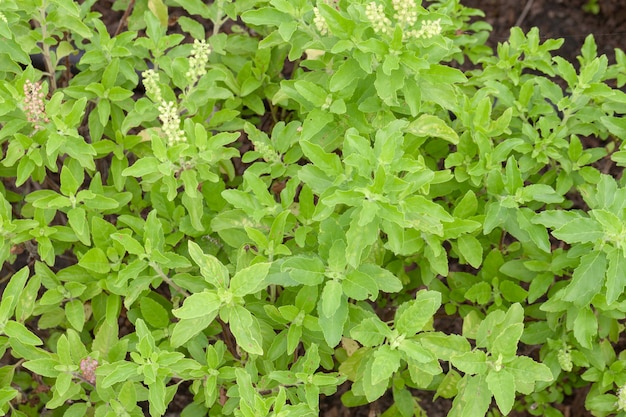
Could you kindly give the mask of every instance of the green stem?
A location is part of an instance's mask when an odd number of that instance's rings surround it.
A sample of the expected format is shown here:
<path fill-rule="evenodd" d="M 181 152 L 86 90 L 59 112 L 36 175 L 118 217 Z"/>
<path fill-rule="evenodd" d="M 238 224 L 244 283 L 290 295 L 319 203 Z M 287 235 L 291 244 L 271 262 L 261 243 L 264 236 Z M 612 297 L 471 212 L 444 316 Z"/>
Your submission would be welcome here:
<path fill-rule="evenodd" d="M 186 297 L 190 297 L 190 293 L 173 282 L 174 281 L 170 278 L 164 273 L 159 265 L 153 262 L 150 262 L 149 264 L 165 282 L 173 288 L 178 292 Z"/>

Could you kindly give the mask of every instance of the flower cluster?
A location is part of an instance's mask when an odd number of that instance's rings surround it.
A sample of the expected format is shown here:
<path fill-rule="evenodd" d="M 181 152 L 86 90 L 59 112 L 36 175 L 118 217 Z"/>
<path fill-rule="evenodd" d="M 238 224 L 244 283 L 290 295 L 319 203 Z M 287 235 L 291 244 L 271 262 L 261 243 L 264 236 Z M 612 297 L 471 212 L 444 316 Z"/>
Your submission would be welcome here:
<path fill-rule="evenodd" d="M 441 19 L 436 19 L 434 20 L 424 21 L 420 29 L 409 32 L 409 36 L 415 38 L 420 38 L 429 39 L 442 33 Z"/>
<path fill-rule="evenodd" d="M 255 151 L 259 152 L 259 153 L 264 160 L 269 163 L 280 163 L 281 159 L 280 155 L 269 145 L 263 142 L 259 141 L 254 143 Z"/>
<path fill-rule="evenodd" d="M 191 55 L 189 59 L 189 63 L 190 67 L 186 74 L 187 78 L 192 85 L 196 83 L 206 72 L 206 66 L 208 62 L 211 51 L 211 47 L 207 44 L 205 40 L 199 40 L 195 39 L 193 45 Z"/>
<path fill-rule="evenodd" d="M 314 14 L 314 20 L 313 20 L 316 28 L 321 35 L 325 35 L 328 34 L 329 30 L 327 23 L 323 17 L 320 13 L 318 8 L 314 6 L 313 10 Z"/>
<path fill-rule="evenodd" d="M 558 351 L 557 358 L 561 369 L 567 372 L 571 371 L 573 367 L 572 358 L 569 346 L 565 346 Z"/>
<path fill-rule="evenodd" d="M 366 7 L 365 13 L 373 28 L 376 33 L 386 34 L 391 32 L 391 21 L 385 14 L 383 6 L 375 3 L 371 1 Z"/>
<path fill-rule="evenodd" d="M 149 69 L 142 72 L 143 84 L 147 94 L 153 97 L 156 102 L 160 102 L 163 100 L 162 97 L 161 90 L 158 83 L 159 81 L 159 76 L 157 72 L 153 69 Z"/>
<path fill-rule="evenodd" d="M 8 21 L 6 17 L 3 13 L 0 13 L 0 20 L 1 20 L 6 23 L 8 23 Z"/>
<path fill-rule="evenodd" d="M 37 129 L 41 128 L 41 124 L 49 122 L 49 119 L 45 113 L 44 98 L 44 94 L 41 90 L 42 87 L 40 82 L 34 83 L 28 80 L 25 83 L 23 88 L 25 97 L 24 100 L 24 109 L 28 121 L 33 124 L 34 128 Z"/>
<path fill-rule="evenodd" d="M 172 146 L 180 142 L 185 142 L 186 138 L 184 133 L 180 128 L 180 120 L 177 107 L 174 102 L 170 101 L 168 102 L 162 101 L 158 109 L 160 113 L 159 117 L 162 123 L 162 129 L 168 141 L 168 145 Z"/>
<path fill-rule="evenodd" d="M 98 366 L 98 361 L 90 357 L 81 360 L 80 364 L 80 368 L 83 378 L 91 384 L 95 384 L 96 378 L 95 372 Z"/>
<path fill-rule="evenodd" d="M 416 5 L 414 0 L 392 0 L 392 4 L 395 12 L 394 18 L 404 27 L 411 27 L 416 23 L 418 15 L 417 14 Z"/>
<path fill-rule="evenodd" d="M 622 386 L 617 392 L 618 399 L 617 404 L 617 406 L 619 410 L 626 411 L 626 386 Z"/>

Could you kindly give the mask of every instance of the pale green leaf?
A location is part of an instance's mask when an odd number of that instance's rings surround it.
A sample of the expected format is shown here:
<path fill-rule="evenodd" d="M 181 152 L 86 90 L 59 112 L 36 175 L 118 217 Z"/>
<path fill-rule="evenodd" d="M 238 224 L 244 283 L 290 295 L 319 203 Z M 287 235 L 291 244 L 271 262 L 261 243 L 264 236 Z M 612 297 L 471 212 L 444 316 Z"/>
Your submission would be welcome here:
<path fill-rule="evenodd" d="M 263 355 L 262 340 L 263 340 L 261 332 L 260 326 L 257 320 L 248 310 L 241 306 L 236 305 L 229 308 L 229 323 L 231 330 L 237 341 L 237 344 L 243 349 L 250 354 Z"/>
<path fill-rule="evenodd" d="M 493 395 L 500 410 L 504 415 L 508 415 L 513 406 L 515 398 L 515 381 L 513 375 L 505 369 L 502 369 L 498 371 L 494 370 L 490 371 L 486 378 L 487 386 Z"/>
<path fill-rule="evenodd" d="M 213 315 L 219 308 L 221 304 L 220 298 L 216 292 L 212 291 L 205 291 L 203 292 L 193 294 L 185 299 L 183 306 L 172 311 L 174 316 L 181 319 L 193 319 L 205 316 Z"/>

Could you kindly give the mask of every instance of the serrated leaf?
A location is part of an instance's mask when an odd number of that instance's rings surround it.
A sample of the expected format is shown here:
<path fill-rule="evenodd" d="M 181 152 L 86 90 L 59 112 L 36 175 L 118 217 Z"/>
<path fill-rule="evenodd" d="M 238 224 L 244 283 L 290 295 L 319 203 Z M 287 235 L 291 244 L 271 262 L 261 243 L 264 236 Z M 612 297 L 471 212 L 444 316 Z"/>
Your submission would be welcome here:
<path fill-rule="evenodd" d="M 467 339 L 462 336 L 454 334 L 449 334 L 449 335 L 437 332 L 427 332 L 419 335 L 419 339 L 422 345 L 427 348 L 441 360 L 450 361 L 453 356 L 462 354 L 470 351 L 471 347 Z"/>
<path fill-rule="evenodd" d="M 13 313 L 18 302 L 20 293 L 23 291 L 25 284 L 29 276 L 29 267 L 25 266 L 17 272 L 12 275 L 3 292 L 0 302 L 0 325 L 6 321 Z"/>
<path fill-rule="evenodd" d="M 300 145 L 305 156 L 317 167 L 323 170 L 328 176 L 338 176 L 343 172 L 343 168 L 339 156 L 333 153 L 326 153 L 321 146 L 307 141 L 301 141 Z"/>
<path fill-rule="evenodd" d="M 369 346 L 371 347 L 381 345 L 386 337 L 391 337 L 392 333 L 388 326 L 377 317 L 369 317 L 359 323 L 350 330 L 350 336 L 359 342 L 364 346 Z"/>
<path fill-rule="evenodd" d="M 505 368 L 498 371 L 492 370 L 486 377 L 487 386 L 493 395 L 500 410 L 504 415 L 508 415 L 513 406 L 515 398 L 515 381 L 513 375 L 509 373 Z"/>
<path fill-rule="evenodd" d="M 42 340 L 25 327 L 22 323 L 20 323 L 10 320 L 5 325 L 4 329 L 4 333 L 10 338 L 14 338 L 25 345 L 34 346 L 38 346 L 43 344 Z"/>
<path fill-rule="evenodd" d="M 22 366 L 38 375 L 45 377 L 49 377 L 56 378 L 60 372 L 54 368 L 59 365 L 59 361 L 51 358 L 40 358 L 38 359 L 30 360 L 23 363 Z"/>
<path fill-rule="evenodd" d="M 401 291 L 403 287 L 402 281 L 391 272 L 375 264 L 362 264 L 357 269 L 357 270 L 370 276 L 375 280 L 380 290 L 387 293 L 393 293 Z"/>
<path fill-rule="evenodd" d="M 188 244 L 189 253 L 196 264 L 200 267 L 200 271 L 205 280 L 217 288 L 227 288 L 229 281 L 229 275 L 228 270 L 218 259 L 211 255 L 204 254 L 201 248 L 194 241 L 189 241 Z"/>
<path fill-rule="evenodd" d="M 343 292 L 350 298 L 357 300 L 364 300 L 370 297 L 373 301 L 377 297 L 379 289 L 377 283 L 372 277 L 357 270 L 353 270 L 348 273 L 342 282 Z"/>
<path fill-rule="evenodd" d="M 406 129 L 409 132 L 417 136 L 424 137 L 435 137 L 443 139 L 454 144 L 459 144 L 459 139 L 458 134 L 444 121 L 435 115 L 427 114 L 422 114 L 419 118 L 411 123 Z"/>
<path fill-rule="evenodd" d="M 145 252 L 143 246 L 135 239 L 127 234 L 121 233 L 115 233 L 110 236 L 114 241 L 119 242 L 129 254 L 136 255 L 143 255 Z"/>
<path fill-rule="evenodd" d="M 601 225 L 595 220 L 588 218 L 578 218 L 570 221 L 552 232 L 553 236 L 570 244 L 575 243 L 595 242 L 596 241 L 604 236 L 604 231 Z"/>
<path fill-rule="evenodd" d="M 433 361 L 437 359 L 431 352 L 431 351 L 422 346 L 421 343 L 411 339 L 405 339 L 398 345 L 398 350 L 404 353 L 408 362 L 412 361 L 424 364 Z"/>
<path fill-rule="evenodd" d="M 172 314 L 176 317 L 182 319 L 193 319 L 205 316 L 213 315 L 219 308 L 221 304 L 220 298 L 216 292 L 212 291 L 206 291 L 193 294 L 185 299 L 183 306 L 172 311 Z"/>
<path fill-rule="evenodd" d="M 382 345 L 372 353 L 373 359 L 371 367 L 371 380 L 372 384 L 377 384 L 387 380 L 399 369 L 401 360 L 400 353 L 396 350 L 392 350 L 389 345 Z"/>
<path fill-rule="evenodd" d="M 549 367 L 544 364 L 538 363 L 526 356 L 517 356 L 511 361 L 506 364 L 506 369 L 514 376 L 516 383 L 516 390 L 526 395 L 531 394 L 532 390 L 525 390 L 521 387 L 533 387 L 536 381 L 550 382 L 554 379 Z"/>
<path fill-rule="evenodd" d="M 216 310 L 211 314 L 193 319 L 182 319 L 177 323 L 176 323 L 172 332 L 171 341 L 172 346 L 175 348 L 181 346 L 188 341 L 208 327 L 213 321 L 218 314 L 218 310 Z"/>
<path fill-rule="evenodd" d="M 331 317 L 327 317 L 320 313 L 319 316 L 319 324 L 322 329 L 326 343 L 331 347 L 335 347 L 341 340 L 344 326 L 348 318 L 348 303 L 346 297 L 343 296 L 338 308 Z M 321 308 L 321 303 L 318 303 L 318 313 Z"/>
<path fill-rule="evenodd" d="M 324 288 L 320 297 L 321 307 L 321 313 L 326 317 L 332 317 L 339 308 L 341 303 L 344 299 L 343 290 L 341 284 L 334 280 L 328 280 Z"/>
<path fill-rule="evenodd" d="M 272 263 L 266 262 L 264 263 L 258 263 L 238 271 L 232 278 L 230 284 L 230 288 L 233 294 L 233 295 L 242 297 L 249 294 L 254 294 L 261 290 L 267 286 L 265 279 Z"/>
<path fill-rule="evenodd" d="M 626 285 L 626 257 L 621 249 L 613 248 L 607 251 L 608 265 L 606 276 L 606 286 L 607 290 L 606 292 L 607 304 L 611 304 L 619 299 L 619 298 L 623 293 L 624 288 Z"/>
<path fill-rule="evenodd" d="M 480 417 L 485 416 L 491 403 L 492 396 L 486 386 L 485 377 L 481 375 L 473 377 L 465 375 L 459 384 L 461 386 L 459 394 L 455 397 L 451 411 L 448 414 L 449 417 Z"/>
<path fill-rule="evenodd" d="M 470 265 L 475 268 L 479 268 L 482 263 L 483 255 L 483 250 L 482 246 L 478 240 L 474 236 L 470 235 L 463 235 L 458 238 L 457 242 L 460 253 L 462 254 Z"/>
<path fill-rule="evenodd" d="M 408 337 L 413 336 L 420 331 L 432 318 L 441 305 L 441 293 L 434 291 L 421 291 L 416 294 L 415 299 L 401 305 L 398 309 L 395 320 L 396 326 L 396 330 Z"/>
<path fill-rule="evenodd" d="M 290 277 L 295 281 L 304 285 L 311 286 L 318 285 L 322 283 L 324 279 L 324 275 L 325 267 L 322 261 L 316 257 L 309 257 L 300 255 L 287 258 L 281 265 L 281 272 L 288 272 Z"/>
<path fill-rule="evenodd" d="M 594 313 L 589 306 L 585 306 L 578 309 L 578 313 L 574 321 L 573 328 L 574 326 L 574 336 L 581 346 L 587 349 L 592 349 L 595 336 L 598 334 L 598 322 Z"/>
<path fill-rule="evenodd" d="M 570 301 L 579 306 L 587 305 L 596 294 L 600 292 L 604 279 L 606 271 L 606 255 L 601 251 L 593 251 L 582 256 L 579 264 L 574 271 L 572 278 L 568 286 L 564 288 L 563 301 Z"/>
<path fill-rule="evenodd" d="M 250 354 L 263 355 L 262 340 L 263 340 L 261 332 L 260 326 L 257 320 L 248 310 L 241 306 L 236 305 L 229 308 L 229 323 L 231 330 L 237 341 L 237 345 Z"/>
<path fill-rule="evenodd" d="M 456 355 L 451 358 L 451 362 L 456 368 L 465 373 L 470 375 L 479 374 L 484 374 L 488 369 L 486 353 L 481 350 L 473 350 L 475 351 L 466 352 L 460 355 Z"/>

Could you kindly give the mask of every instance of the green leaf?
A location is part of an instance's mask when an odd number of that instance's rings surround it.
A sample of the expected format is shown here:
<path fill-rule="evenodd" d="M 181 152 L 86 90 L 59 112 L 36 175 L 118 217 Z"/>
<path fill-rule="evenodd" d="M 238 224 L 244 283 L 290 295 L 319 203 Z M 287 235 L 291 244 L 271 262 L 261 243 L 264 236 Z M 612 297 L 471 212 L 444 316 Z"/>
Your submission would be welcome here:
<path fill-rule="evenodd" d="M 481 350 L 473 350 L 475 351 L 466 352 L 460 355 L 453 356 L 451 359 L 451 363 L 458 369 L 463 372 L 470 375 L 479 374 L 484 374 L 488 370 L 487 359 L 485 352 Z"/>
<path fill-rule="evenodd" d="M 321 2 L 318 6 L 320 13 L 328 25 L 332 34 L 343 39 L 349 39 L 355 29 L 356 22 L 351 19 L 344 16 L 337 10 L 329 5 Z"/>
<path fill-rule="evenodd" d="M 136 379 L 138 375 L 137 371 L 138 365 L 136 363 L 124 361 L 118 361 L 108 364 L 103 364 L 98 367 L 97 374 L 104 377 L 99 382 L 104 389 L 117 383 Z"/>
<path fill-rule="evenodd" d="M 481 243 L 474 236 L 470 235 L 463 235 L 458 238 L 457 242 L 458 246 L 460 252 L 470 265 L 475 268 L 479 268 L 482 263 L 483 255 L 483 249 Z"/>
<path fill-rule="evenodd" d="M 218 313 L 218 310 L 214 310 L 213 314 L 206 315 L 193 319 L 182 319 L 177 323 L 176 323 L 172 332 L 171 341 L 172 346 L 175 348 L 181 346 L 208 327 L 214 320 Z"/>
<path fill-rule="evenodd" d="M 391 337 L 392 333 L 388 326 L 377 317 L 370 317 L 363 320 L 350 330 L 350 336 L 362 344 L 362 345 L 371 347 L 381 345 L 386 337 Z"/>
<path fill-rule="evenodd" d="M 83 303 L 80 299 L 74 299 L 65 304 L 65 311 L 66 317 L 71 326 L 77 331 L 82 332 L 85 321 L 85 315 Z"/>
<path fill-rule="evenodd" d="M 143 246 L 135 239 L 129 235 L 124 233 L 115 233 L 110 236 L 112 240 L 119 242 L 129 254 L 136 255 L 143 255 L 145 252 Z"/>
<path fill-rule="evenodd" d="M 287 258 L 282 264 L 281 267 L 281 272 L 288 272 L 290 277 L 295 281 L 304 285 L 311 286 L 318 285 L 322 283 L 324 279 L 325 266 L 321 260 L 317 257 L 309 257 L 302 255 L 298 255 Z"/>
<path fill-rule="evenodd" d="M 489 348 L 491 355 L 501 355 L 505 358 L 511 358 L 515 356 L 517 349 L 517 345 L 524 329 L 523 318 L 524 320 L 524 308 L 518 303 L 513 303 L 510 307 L 502 319 L 500 320 L 501 314 L 490 313 L 480 326 L 477 339 L 477 343 L 480 347 L 485 345 Z M 495 317 L 495 320 L 489 320 L 491 316 Z M 494 321 L 498 322 L 494 327 Z M 486 337 L 486 340 L 482 339 Z"/>
<path fill-rule="evenodd" d="M 65 196 L 75 195 L 79 187 L 82 183 L 83 179 L 82 177 L 76 178 L 73 173 L 67 165 L 64 165 L 61 170 L 61 176 L 60 174 L 61 183 L 60 190 Z M 79 173 L 85 173 L 84 172 L 81 167 Z"/>
<path fill-rule="evenodd" d="M 500 410 L 504 415 L 508 415 L 513 406 L 515 398 L 515 381 L 513 375 L 505 369 L 502 369 L 498 371 L 494 370 L 490 371 L 486 378 L 487 386 L 493 395 Z"/>
<path fill-rule="evenodd" d="M 602 287 L 606 271 L 606 256 L 604 252 L 600 251 L 593 251 L 582 256 L 579 264 L 574 271 L 571 281 L 563 290 L 563 301 L 570 301 L 579 306 L 587 305 L 595 295 L 599 293 Z"/>
<path fill-rule="evenodd" d="M 62 372 L 57 377 L 55 384 L 56 393 L 60 396 L 64 396 L 68 391 L 72 383 L 72 379 L 73 377 L 70 373 Z"/>
<path fill-rule="evenodd" d="M 140 308 L 141 314 L 144 320 L 150 325 L 155 328 L 159 329 L 163 329 L 167 327 L 170 323 L 168 311 L 164 308 L 161 304 L 149 297 L 146 296 L 141 298 L 140 303 Z"/>
<path fill-rule="evenodd" d="M 293 85 L 297 92 L 305 99 L 311 103 L 318 108 L 323 106 L 326 102 L 327 94 L 325 90 L 321 86 L 308 81 L 302 80 L 297 80 Z"/>
<path fill-rule="evenodd" d="M 131 166 L 123 170 L 122 173 L 123 176 L 130 176 L 138 178 L 146 175 L 158 172 L 158 170 L 160 163 L 155 157 L 144 157 L 139 159 Z"/>
<path fill-rule="evenodd" d="M 162 27 L 165 28 L 168 26 L 168 10 L 167 6 L 163 2 L 163 0 L 148 0 L 148 7 L 153 14 L 157 17 Z"/>
<path fill-rule="evenodd" d="M 462 354 L 470 351 L 471 347 L 467 339 L 461 335 L 449 334 L 449 335 L 437 332 L 427 332 L 419 335 L 419 340 L 424 347 L 428 349 L 441 360 L 450 361 L 453 356 Z"/>
<path fill-rule="evenodd" d="M 108 259 L 105 253 L 102 249 L 96 247 L 88 250 L 79 260 L 78 264 L 82 267 L 90 271 L 101 274 L 107 274 L 110 270 L 110 264 Z"/>
<path fill-rule="evenodd" d="M 243 307 L 238 305 L 233 306 L 228 308 L 229 323 L 231 330 L 237 341 L 237 345 L 250 354 L 263 355 L 262 340 L 262 336 L 260 326 L 257 320 L 248 310 Z"/>
<path fill-rule="evenodd" d="M 185 299 L 182 307 L 173 310 L 172 313 L 175 317 L 182 319 L 193 319 L 202 317 L 212 315 L 220 308 L 221 302 L 220 298 L 216 292 L 207 290 L 203 292 L 193 294 Z"/>
<path fill-rule="evenodd" d="M 575 243 L 595 242 L 604 236 L 604 231 L 601 225 L 595 220 L 588 218 L 578 218 L 570 221 L 552 232 L 553 236 L 570 244 Z"/>
<path fill-rule="evenodd" d="M 333 153 L 326 153 L 321 146 L 307 141 L 301 141 L 300 144 L 304 154 L 315 166 L 323 170 L 328 176 L 338 176 L 343 172 L 343 168 L 339 156 Z"/>
<path fill-rule="evenodd" d="M 362 264 L 357 269 L 358 271 L 368 275 L 375 280 L 380 290 L 387 293 L 395 293 L 401 291 L 403 287 L 402 281 L 391 272 L 375 264 Z"/>
<path fill-rule="evenodd" d="M 242 297 L 249 294 L 254 294 L 261 290 L 267 286 L 265 279 L 270 269 L 271 263 L 266 262 L 264 263 L 258 263 L 238 271 L 232 278 L 230 284 L 230 289 L 235 296 L 240 296 Z"/>
<path fill-rule="evenodd" d="M 606 292 L 607 304 L 611 304 L 619 299 L 619 298 L 623 293 L 624 288 L 626 285 L 626 257 L 622 249 L 612 248 L 607 250 L 608 266 L 606 273 L 606 286 L 607 290 Z"/>
<path fill-rule="evenodd" d="M 386 381 L 400 368 L 401 356 L 398 350 L 393 349 L 388 345 L 383 345 L 374 351 L 373 355 L 373 359 L 371 367 L 371 380 L 372 384 L 377 384 Z"/>
<path fill-rule="evenodd" d="M 87 220 L 87 215 L 85 210 L 81 207 L 74 207 L 67 212 L 68 222 L 69 225 L 82 243 L 88 246 L 91 244 L 90 237 L 89 228 Z"/>
<path fill-rule="evenodd" d="M 0 301 L 0 326 L 12 316 L 18 301 L 20 293 L 23 291 L 25 284 L 29 276 L 29 267 L 25 266 L 17 272 L 12 275 L 3 292 Z"/>
<path fill-rule="evenodd" d="M 49 358 L 41 358 L 27 361 L 22 364 L 22 366 L 38 375 L 45 377 L 49 377 L 56 378 L 61 372 L 55 369 L 59 365 L 59 361 Z"/>
<path fill-rule="evenodd" d="M 357 82 L 359 78 L 363 77 L 365 73 L 355 59 L 346 59 L 339 67 L 331 77 L 329 83 L 329 88 L 331 92 L 338 92 L 344 90 L 349 86 Z"/>
<path fill-rule="evenodd" d="M 423 329 L 423 328 L 432 318 L 441 305 L 441 293 L 434 291 L 419 291 L 416 295 L 414 300 L 404 303 L 397 309 L 395 323 L 397 331 L 408 337 L 413 336 Z"/>
<path fill-rule="evenodd" d="M 448 417 L 483 417 L 487 412 L 491 403 L 492 396 L 486 386 L 485 376 L 481 375 L 473 377 L 465 375 L 459 384 L 460 393 L 455 397 L 451 411 L 448 413 Z"/>
<path fill-rule="evenodd" d="M 598 333 L 598 323 L 597 318 L 590 306 L 585 306 L 578 309 L 578 313 L 574 321 L 573 328 L 574 326 L 574 336 L 581 346 L 587 349 L 592 349 L 594 340 Z"/>
<path fill-rule="evenodd" d="M 43 344 L 40 338 L 35 335 L 29 330 L 21 323 L 16 322 L 10 319 L 5 325 L 4 329 L 4 333 L 10 338 L 14 338 L 25 345 L 32 346 L 38 346 Z"/>
<path fill-rule="evenodd" d="M 420 137 L 435 137 L 443 139 L 454 144 L 459 144 L 459 139 L 458 135 L 445 121 L 434 115 L 426 114 L 422 114 L 418 119 L 410 123 L 410 124 L 406 129 L 406 131 Z"/>
<path fill-rule="evenodd" d="M 342 287 L 343 291 L 349 298 L 357 300 L 366 300 L 369 296 L 371 300 L 376 300 L 379 290 L 376 280 L 372 277 L 357 270 L 351 270 L 342 282 Z"/>
<path fill-rule="evenodd" d="M 334 280 L 329 280 L 324 287 L 320 298 L 321 306 L 321 313 L 326 317 L 332 317 L 339 308 L 341 303 L 344 299 L 342 287 L 340 283 Z"/>
<path fill-rule="evenodd" d="M 263 7 L 253 10 L 248 10 L 241 14 L 241 18 L 245 23 L 258 26 L 278 26 L 282 23 L 291 21 L 294 19 L 287 14 L 280 11 L 272 7 Z"/>
<path fill-rule="evenodd" d="M 328 317 L 321 313 L 321 303 L 318 303 L 319 323 L 325 338 L 327 344 L 331 347 L 335 347 L 341 340 L 344 326 L 348 318 L 348 312 L 349 312 L 347 299 L 344 294 L 338 308 L 332 316 Z"/>
<path fill-rule="evenodd" d="M 229 276 L 228 269 L 216 258 L 214 256 L 203 253 L 201 248 L 194 242 L 190 240 L 188 244 L 189 253 L 200 269 L 201 274 L 208 283 L 213 285 L 217 288 L 227 288 L 229 281 Z"/>
<path fill-rule="evenodd" d="M 398 348 L 401 352 L 405 353 L 407 361 L 412 361 L 417 362 L 422 364 L 434 361 L 438 358 L 429 350 L 422 346 L 421 343 L 411 339 L 404 339 L 399 344 Z"/>
<path fill-rule="evenodd" d="M 506 369 L 514 376 L 516 385 L 516 390 L 524 394 L 528 395 L 532 393 L 535 381 L 549 382 L 553 380 L 552 372 L 550 370 L 545 364 L 538 363 L 526 356 L 517 356 L 511 361 L 506 364 Z"/>
<path fill-rule="evenodd" d="M 2 387 L 4 388 L 0 388 L 0 409 L 4 408 L 5 404 L 9 403 L 11 400 L 17 396 L 19 392 L 15 389 L 10 387 Z M 2 412 L 1 410 L 0 413 Z M 13 414 L 16 415 L 18 414 Z"/>

